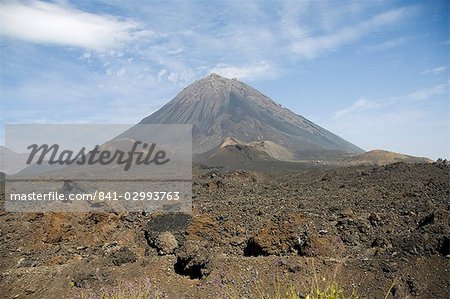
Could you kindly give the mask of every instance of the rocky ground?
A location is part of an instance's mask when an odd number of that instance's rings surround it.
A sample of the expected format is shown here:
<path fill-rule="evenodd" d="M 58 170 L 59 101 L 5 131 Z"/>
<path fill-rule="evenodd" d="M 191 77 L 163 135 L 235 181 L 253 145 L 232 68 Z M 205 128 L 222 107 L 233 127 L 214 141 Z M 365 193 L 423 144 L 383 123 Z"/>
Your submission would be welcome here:
<path fill-rule="evenodd" d="M 97 213 L 0 213 L 0 298 L 79 298 L 93 290 L 112 288 L 146 288 L 154 294 L 174 298 L 253 298 L 273 291 L 278 285 L 293 286 L 301 292 L 314 285 L 334 281 L 350 293 L 354 290 L 364 298 L 405 298 L 449 298 L 449 267 L 450 207 L 449 166 L 444 164 L 411 164 L 397 163 L 385 166 L 324 167 L 279 171 L 234 171 L 196 167 L 194 173 L 193 214 Z"/>

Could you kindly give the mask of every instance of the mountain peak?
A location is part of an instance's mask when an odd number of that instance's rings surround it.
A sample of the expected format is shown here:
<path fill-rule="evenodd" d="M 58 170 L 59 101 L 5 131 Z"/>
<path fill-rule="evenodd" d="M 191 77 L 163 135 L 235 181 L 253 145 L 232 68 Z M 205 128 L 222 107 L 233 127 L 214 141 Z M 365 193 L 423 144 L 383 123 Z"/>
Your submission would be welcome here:
<path fill-rule="evenodd" d="M 229 79 L 224 77 L 223 77 L 216 73 L 211 73 L 205 77 L 208 78 L 214 78 Z"/>
<path fill-rule="evenodd" d="M 188 86 L 173 99 L 159 110 L 140 122 L 144 124 L 193 124 L 193 146 L 194 154 L 203 154 L 221 145 L 227 137 L 233 136 L 234 140 L 228 140 L 229 142 L 238 140 L 244 143 L 270 141 L 290 150 L 299 159 L 305 159 L 317 156 L 334 155 L 338 152 L 345 153 L 359 153 L 363 151 L 350 143 L 304 118 L 283 107 L 252 87 L 235 79 L 227 79 L 215 73 L 212 73 Z"/>
<path fill-rule="evenodd" d="M 205 83 L 210 84 L 215 84 L 213 83 L 219 84 L 223 84 L 218 86 L 218 87 L 222 86 L 223 87 L 228 87 L 232 85 L 245 85 L 245 84 L 235 78 L 231 79 L 220 75 L 216 73 L 210 73 L 210 74 L 197 81 L 190 85 L 196 85 Z"/>
<path fill-rule="evenodd" d="M 190 85 L 191 86 L 196 86 L 200 85 L 205 84 L 211 85 L 212 84 L 216 86 L 216 88 L 222 87 L 227 88 L 229 88 L 233 83 L 234 82 L 239 82 L 235 79 L 231 79 L 221 76 L 220 75 L 215 73 L 212 73 L 208 75 Z"/>

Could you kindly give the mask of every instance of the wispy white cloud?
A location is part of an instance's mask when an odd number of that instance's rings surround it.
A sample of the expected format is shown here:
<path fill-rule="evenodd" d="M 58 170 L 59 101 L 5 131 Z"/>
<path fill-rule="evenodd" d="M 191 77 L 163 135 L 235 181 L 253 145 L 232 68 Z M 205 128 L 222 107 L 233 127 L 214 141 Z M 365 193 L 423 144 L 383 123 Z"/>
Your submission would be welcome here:
<path fill-rule="evenodd" d="M 296 40 L 303 38 L 309 35 L 309 29 L 307 26 L 299 24 L 299 20 L 301 16 L 306 14 L 311 4 L 307 1 L 285 1 L 281 7 L 280 20 L 281 34 L 286 38 Z"/>
<path fill-rule="evenodd" d="M 415 10 L 412 8 L 401 8 L 397 9 L 393 9 L 377 15 L 366 21 L 351 26 L 347 26 L 327 35 L 317 36 L 308 35 L 292 43 L 293 52 L 302 57 L 309 59 L 313 59 L 324 52 L 336 49 L 346 44 L 356 41 L 373 32 L 383 27 L 386 27 L 398 21 L 411 14 Z"/>
<path fill-rule="evenodd" d="M 443 137 L 442 132 L 448 132 L 449 120 L 445 110 L 438 114 L 432 112 L 433 108 L 448 93 L 449 83 L 444 83 L 417 90 L 401 95 L 377 99 L 359 99 L 347 107 L 337 111 L 328 120 L 322 121 L 323 125 L 347 140 L 354 141 L 361 147 L 366 149 L 381 148 L 409 154 L 427 156 L 434 158 L 442 157 L 448 149 L 447 139 Z M 437 145 L 430 151 L 430 144 Z M 443 156 L 448 157 L 448 153 Z"/>
<path fill-rule="evenodd" d="M 148 22 L 141 18 L 129 19 L 79 10 L 62 2 L 50 3 L 32 0 L 31 2 L 6 2 L 0 4 L 0 35 L 37 43 L 46 43 L 79 47 L 94 51 L 79 55 L 86 64 L 92 65 L 96 58 L 95 52 L 103 52 L 101 60 L 109 66 L 104 69 L 106 75 L 116 74 L 119 78 L 128 73 L 128 64 L 140 67 L 147 76 L 151 73 L 154 79 L 171 83 L 178 87 L 205 75 L 206 72 L 215 72 L 228 77 L 250 80 L 265 78 L 274 78 L 290 66 L 285 63 L 293 57 L 313 58 L 325 52 L 355 41 L 382 27 L 390 26 L 410 13 L 410 8 L 392 10 L 376 15 L 367 21 L 357 22 L 358 16 L 366 7 L 358 4 L 356 11 L 353 4 L 338 8 L 333 6 L 332 2 L 326 5 L 312 5 L 309 1 L 295 2 L 284 2 L 279 5 L 278 15 L 268 14 L 263 5 L 253 2 L 245 3 L 245 11 L 241 5 L 228 4 L 218 16 L 213 17 L 212 7 L 193 2 L 183 3 L 181 10 L 174 11 L 172 5 L 145 6 L 134 3 L 114 3 L 122 10 L 133 9 L 132 17 L 143 13 Z M 320 26 L 326 34 L 322 35 L 311 29 L 311 24 L 304 23 L 302 16 L 312 13 L 320 17 Z M 346 20 L 348 12 L 356 19 Z M 337 25 L 340 30 L 333 30 Z M 144 69 L 150 67 L 152 72 Z M 164 74 L 158 72 L 165 69 Z M 126 62 L 121 55 L 126 56 Z"/>
<path fill-rule="evenodd" d="M 378 44 L 365 46 L 364 51 L 367 52 L 376 52 L 394 48 L 398 47 L 406 43 L 412 39 L 409 37 L 401 37 L 395 39 L 389 40 Z"/>
<path fill-rule="evenodd" d="M 429 74 L 429 73 L 434 74 L 436 74 L 434 75 L 439 74 L 447 70 L 447 66 L 440 66 L 436 67 L 432 69 L 426 70 L 421 73 L 425 74 Z"/>
<path fill-rule="evenodd" d="M 406 99 L 413 100 L 426 100 L 434 96 L 441 95 L 449 92 L 448 91 L 449 84 L 445 83 L 426 88 L 415 91 L 405 96 Z"/>
<path fill-rule="evenodd" d="M 382 108 L 384 108 L 398 104 L 421 100 L 427 100 L 432 98 L 438 96 L 448 93 L 449 83 L 444 83 L 425 88 L 419 89 L 404 95 L 396 96 L 389 97 L 384 99 L 370 100 L 362 98 L 357 100 L 349 106 L 340 110 L 336 111 L 331 119 L 335 120 L 357 114 L 367 110 L 376 110 Z"/>
<path fill-rule="evenodd" d="M 369 100 L 365 99 L 358 99 L 350 106 L 343 109 L 339 110 L 334 114 L 333 119 L 337 119 L 349 114 L 357 113 L 370 109 L 375 109 L 380 107 L 380 104 L 374 101 Z"/>
<path fill-rule="evenodd" d="M 118 47 L 138 36 L 147 35 L 152 35 L 150 31 L 139 30 L 137 23 L 125 20 L 120 20 L 114 17 L 106 15 L 99 15 L 86 12 L 73 8 L 56 4 L 37 1 L 25 2 L 10 2 L 0 3 L 0 35 L 32 42 L 37 43 L 45 43 L 80 47 L 100 51 Z"/>

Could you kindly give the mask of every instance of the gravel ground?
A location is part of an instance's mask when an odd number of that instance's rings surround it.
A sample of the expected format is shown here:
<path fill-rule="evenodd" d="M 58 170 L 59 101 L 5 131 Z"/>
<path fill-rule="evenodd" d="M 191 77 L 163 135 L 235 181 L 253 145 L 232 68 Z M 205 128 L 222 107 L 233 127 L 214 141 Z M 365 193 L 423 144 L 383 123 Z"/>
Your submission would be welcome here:
<path fill-rule="evenodd" d="M 449 166 L 441 164 L 411 164 L 397 163 L 385 166 L 322 167 L 282 170 L 235 171 L 202 167 L 194 167 L 193 214 L 97 213 L 0 213 L 0 298 L 67 298 L 76 297 L 89 288 L 114 287 L 124 283 L 143 284 L 160 294 L 165 294 L 170 298 L 186 298 L 231 297 L 235 294 L 249 298 L 257 297 L 259 289 L 272 291 L 277 280 L 286 285 L 295 285 L 300 290 L 310 287 L 319 278 L 336 281 L 348 291 L 355 290 L 365 298 L 380 298 L 390 292 L 390 298 L 447 298 L 449 291 L 449 239 L 450 235 L 449 210 Z"/>

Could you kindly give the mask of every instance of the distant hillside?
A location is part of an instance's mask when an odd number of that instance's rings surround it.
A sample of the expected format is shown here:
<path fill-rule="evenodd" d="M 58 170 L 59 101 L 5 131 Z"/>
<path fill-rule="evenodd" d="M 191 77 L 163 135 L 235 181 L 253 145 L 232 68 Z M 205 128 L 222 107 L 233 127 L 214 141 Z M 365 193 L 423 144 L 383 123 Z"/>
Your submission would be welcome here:
<path fill-rule="evenodd" d="M 377 149 L 375 150 L 369 151 L 352 157 L 348 162 L 352 164 L 367 164 L 384 165 L 398 162 L 413 163 L 430 163 L 434 161 L 424 157 L 416 157 L 388 151 Z"/>
<path fill-rule="evenodd" d="M 4 146 L 0 146 L 0 171 L 6 174 L 14 174 L 27 167 L 26 161 L 28 158 L 28 154 L 22 154 L 16 153 L 12 151 Z"/>
<path fill-rule="evenodd" d="M 286 148 L 270 141 L 254 142 L 246 143 L 236 138 L 228 137 L 218 148 L 208 153 L 203 162 L 206 164 L 223 166 L 233 164 L 246 164 L 250 162 L 275 161 L 292 161 L 294 158 L 294 154 Z"/>

